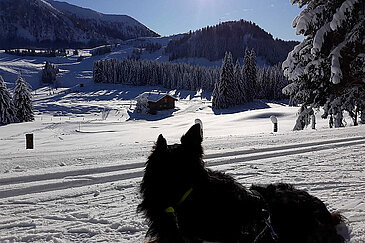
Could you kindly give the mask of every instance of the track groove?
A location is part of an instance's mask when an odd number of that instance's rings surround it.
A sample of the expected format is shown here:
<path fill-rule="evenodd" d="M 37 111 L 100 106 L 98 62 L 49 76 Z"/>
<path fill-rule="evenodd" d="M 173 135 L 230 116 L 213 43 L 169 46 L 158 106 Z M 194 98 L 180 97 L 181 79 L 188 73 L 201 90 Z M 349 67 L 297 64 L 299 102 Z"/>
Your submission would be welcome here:
<path fill-rule="evenodd" d="M 131 179 L 143 176 L 144 163 L 135 163 L 133 164 L 110 166 L 97 168 L 93 168 L 37 175 L 23 176 L 0 179 L 0 198 L 5 198 L 43 192 L 52 191 L 98 184 Z M 350 138 L 315 142 L 300 144 L 292 144 L 267 148 L 251 150 L 236 151 L 212 154 L 205 156 L 206 162 L 208 167 L 213 166 L 217 166 L 241 162 L 251 161 L 306 153 L 332 149 L 349 146 L 365 144 L 365 137 Z M 64 179 L 71 176 L 77 176 L 94 175 L 110 172 L 118 172 L 111 175 L 103 175 L 87 180 L 83 178 L 75 178 L 74 180 L 51 183 L 47 183 L 47 180 L 56 179 Z M 2 190 L 1 185 L 21 184 L 25 184 L 22 188 Z M 30 182 L 41 182 L 45 183 L 32 186 L 26 184 Z M 134 169 L 142 169 L 139 171 L 129 172 Z M 221 159 L 216 161 L 213 159 Z M 238 156 L 249 155 L 242 157 Z"/>

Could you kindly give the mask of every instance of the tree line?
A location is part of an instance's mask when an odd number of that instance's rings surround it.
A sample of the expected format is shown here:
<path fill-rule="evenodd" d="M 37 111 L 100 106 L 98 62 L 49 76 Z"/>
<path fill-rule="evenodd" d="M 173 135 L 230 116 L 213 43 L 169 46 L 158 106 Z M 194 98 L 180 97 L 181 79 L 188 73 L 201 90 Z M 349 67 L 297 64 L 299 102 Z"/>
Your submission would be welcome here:
<path fill-rule="evenodd" d="M 122 60 L 114 59 L 105 59 L 105 60 L 94 61 L 93 76 L 95 83 L 104 83 L 123 84 L 139 86 L 149 85 L 150 86 L 162 86 L 169 89 L 174 89 L 197 90 L 202 89 L 205 91 L 213 91 L 215 80 L 217 80 L 219 76 L 219 70 L 216 68 L 196 66 L 185 64 L 178 64 L 167 62 L 161 62 L 146 60 L 126 59 Z"/>
<path fill-rule="evenodd" d="M 51 49 L 45 49 L 41 50 L 31 49 L 6 49 L 5 52 L 6 54 L 20 56 L 26 56 L 45 57 L 52 57 L 63 56 L 67 56 L 67 52 L 66 49 L 57 49 L 59 50 Z"/>
<path fill-rule="evenodd" d="M 279 65 L 271 67 L 257 67 L 256 62 L 256 51 L 245 49 L 244 62 L 241 68 L 239 61 L 237 60 L 234 66 L 233 61 L 232 52 L 226 52 L 225 57 L 220 72 L 220 76 L 213 91 L 212 106 L 213 109 L 223 109 L 251 102 L 255 99 L 282 100 L 288 97 L 282 93 L 282 88 L 286 86 L 288 82 L 283 73 Z"/>
<path fill-rule="evenodd" d="M 160 62 L 148 60 L 124 59 L 125 60 L 111 59 L 99 60 L 94 62 L 93 74 L 94 82 L 99 83 L 125 84 L 129 85 L 142 86 L 146 85 L 153 86 L 162 86 L 169 89 L 180 89 L 196 91 L 200 90 L 209 92 L 213 92 L 213 108 L 218 109 L 250 102 L 255 98 L 275 100 L 285 99 L 288 96 L 283 95 L 281 90 L 288 84 L 287 79 L 284 77 L 279 65 L 271 67 L 258 67 L 256 64 L 256 55 L 254 50 L 245 50 L 244 65 L 241 67 L 239 61 L 233 67 L 233 60 L 231 52 L 227 52 L 221 68 L 217 67 L 206 67 L 166 62 Z M 228 103 L 224 101 L 225 105 L 216 105 L 216 98 L 226 92 L 230 99 L 236 100 Z"/>

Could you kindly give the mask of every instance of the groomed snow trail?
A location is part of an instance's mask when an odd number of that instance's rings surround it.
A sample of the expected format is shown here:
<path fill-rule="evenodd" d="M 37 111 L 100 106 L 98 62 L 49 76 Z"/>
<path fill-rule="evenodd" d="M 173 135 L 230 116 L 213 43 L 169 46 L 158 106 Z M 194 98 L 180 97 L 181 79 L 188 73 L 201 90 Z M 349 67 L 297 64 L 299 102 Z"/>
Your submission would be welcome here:
<path fill-rule="evenodd" d="M 133 162 L 126 164 L 122 161 L 109 165 L 90 165 L 82 168 L 72 167 L 62 167 L 52 172 L 52 167 L 48 170 L 37 170 L 20 173 L 15 172 L 4 174 L 0 179 L 0 242 L 143 242 L 147 227 L 142 216 L 136 213 L 136 208 L 140 199 L 138 195 L 138 187 L 142 174 L 146 156 L 136 158 Z M 220 143 L 219 139 L 208 139 L 205 144 L 209 149 L 205 158 L 208 167 L 225 171 L 233 176 L 246 186 L 256 183 L 264 183 L 287 182 L 307 191 L 325 201 L 331 210 L 343 213 L 348 219 L 353 232 L 351 242 L 365 242 L 364 222 L 365 218 L 365 177 L 363 160 L 365 162 L 365 139 L 363 127 L 359 127 L 358 132 L 352 129 L 358 136 L 349 136 L 342 129 L 334 138 L 319 132 L 315 139 L 300 142 L 291 136 L 280 144 L 250 148 L 237 146 L 237 144 L 246 144 L 250 142 L 244 137 L 236 137 L 224 142 L 232 145 L 230 151 L 213 149 Z"/>
<path fill-rule="evenodd" d="M 138 178 L 143 177 L 144 162 L 140 163 L 125 164 L 101 167 L 73 170 L 54 173 L 50 172 L 39 174 L 19 176 L 14 177 L 0 178 L 0 199 L 5 198 L 29 194 L 66 189 L 72 187 L 80 187 Z M 321 141 L 308 143 L 285 145 L 253 150 L 241 150 L 211 154 L 206 155 L 204 160 L 208 167 L 223 165 L 230 165 L 234 163 L 255 161 L 270 158 L 276 158 L 284 156 L 308 153 L 309 152 L 319 151 L 364 144 L 365 137 L 355 137 L 342 139 Z"/>

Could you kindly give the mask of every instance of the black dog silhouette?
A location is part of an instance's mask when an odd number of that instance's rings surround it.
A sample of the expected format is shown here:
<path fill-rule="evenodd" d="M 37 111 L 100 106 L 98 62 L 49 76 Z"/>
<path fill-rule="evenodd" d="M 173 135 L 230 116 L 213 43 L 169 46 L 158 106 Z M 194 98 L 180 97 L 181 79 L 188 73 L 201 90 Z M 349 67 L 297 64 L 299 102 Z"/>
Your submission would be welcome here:
<path fill-rule="evenodd" d="M 343 222 L 342 216 L 338 214 L 331 214 L 322 201 L 302 190 L 299 190 L 288 184 L 273 184 L 264 186 L 254 185 L 249 189 L 245 188 L 230 176 L 223 173 L 206 168 L 203 161 L 202 132 L 199 124 L 195 124 L 181 139 L 181 144 L 168 145 L 164 137 L 160 135 L 147 162 L 143 179 L 140 188 L 142 200 L 138 207 L 138 212 L 143 212 L 149 223 L 149 229 L 146 235 L 155 242 L 164 243 L 184 243 L 210 241 L 215 242 L 244 242 L 315 243 L 335 243 L 344 242 L 344 238 L 337 234 L 336 225 Z"/>

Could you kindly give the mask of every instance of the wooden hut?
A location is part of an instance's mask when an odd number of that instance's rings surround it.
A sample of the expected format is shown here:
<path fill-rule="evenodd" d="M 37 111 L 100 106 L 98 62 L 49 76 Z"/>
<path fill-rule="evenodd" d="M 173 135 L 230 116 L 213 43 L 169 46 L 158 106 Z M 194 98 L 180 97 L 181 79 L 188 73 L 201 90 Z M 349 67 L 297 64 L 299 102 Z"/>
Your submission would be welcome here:
<path fill-rule="evenodd" d="M 175 107 L 175 101 L 177 101 L 177 99 L 171 95 L 167 94 L 168 93 L 150 92 L 145 92 L 147 93 L 143 93 L 142 96 L 147 98 L 148 102 L 148 107 L 150 110 L 151 111 L 157 111 L 161 110 L 174 109 Z"/>

